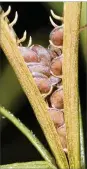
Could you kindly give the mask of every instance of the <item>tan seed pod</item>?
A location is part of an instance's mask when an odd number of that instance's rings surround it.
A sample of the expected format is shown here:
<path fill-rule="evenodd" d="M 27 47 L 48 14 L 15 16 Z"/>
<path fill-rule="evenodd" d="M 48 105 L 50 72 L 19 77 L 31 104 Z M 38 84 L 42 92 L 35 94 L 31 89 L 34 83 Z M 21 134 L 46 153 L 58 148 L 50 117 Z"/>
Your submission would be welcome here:
<path fill-rule="evenodd" d="M 58 76 L 58 75 L 62 75 L 62 63 L 60 59 L 60 58 L 57 57 L 52 60 L 50 68 L 51 74 Z"/>
<path fill-rule="evenodd" d="M 61 82 L 61 78 L 57 77 L 54 77 L 52 74 L 49 78 L 50 81 L 53 86 L 56 85 L 60 84 Z"/>
<path fill-rule="evenodd" d="M 56 57 L 60 56 L 62 53 L 62 49 L 61 49 L 57 47 L 55 47 L 50 44 L 48 47 L 48 50 L 52 59 L 54 59 Z"/>
<path fill-rule="evenodd" d="M 32 72 L 32 76 L 38 78 L 47 78 L 47 79 L 49 78 L 45 75 L 41 73 L 37 72 Z"/>
<path fill-rule="evenodd" d="M 43 74 L 47 76 L 50 76 L 50 67 L 44 65 L 40 63 L 34 62 L 30 62 L 32 63 L 28 63 L 27 66 L 31 72 L 38 72 Z"/>
<path fill-rule="evenodd" d="M 50 65 L 51 59 L 51 57 L 48 51 L 49 50 L 43 47 L 44 46 L 38 45 L 37 44 L 32 46 L 31 45 L 31 49 L 36 53 L 37 53 L 39 62 L 40 62 L 46 65 Z"/>
<path fill-rule="evenodd" d="M 48 78 L 34 77 L 34 79 L 36 83 L 36 84 L 39 89 L 41 93 L 48 93 L 50 91 L 51 87 L 51 83 L 50 83 Z"/>
<path fill-rule="evenodd" d="M 63 109 L 64 106 L 63 101 L 63 89 L 60 88 L 60 89 L 55 90 L 50 97 L 51 106 L 54 108 L 61 109 Z"/>
<path fill-rule="evenodd" d="M 64 123 L 64 116 L 63 111 L 60 110 L 55 108 L 49 108 L 48 111 L 55 125 L 58 127 L 62 126 Z"/>
<path fill-rule="evenodd" d="M 57 27 L 55 28 L 54 28 L 50 34 L 50 39 L 53 43 L 54 45 L 58 46 L 62 46 L 63 44 L 63 28 L 59 28 Z"/>
<path fill-rule="evenodd" d="M 27 47 L 24 47 L 20 46 L 18 47 L 21 53 L 24 58 L 24 60 L 26 63 L 31 62 L 38 62 L 38 57 L 36 53 L 32 50 Z"/>

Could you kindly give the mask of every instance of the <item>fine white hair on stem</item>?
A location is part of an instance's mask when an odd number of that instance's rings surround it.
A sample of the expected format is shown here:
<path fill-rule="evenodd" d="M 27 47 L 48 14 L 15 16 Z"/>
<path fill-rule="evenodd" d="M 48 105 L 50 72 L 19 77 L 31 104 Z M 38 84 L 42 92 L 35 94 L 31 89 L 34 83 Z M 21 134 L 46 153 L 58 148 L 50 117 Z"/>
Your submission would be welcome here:
<path fill-rule="evenodd" d="M 50 10 L 51 14 L 53 17 L 54 18 L 58 20 L 63 21 L 63 17 L 61 17 L 57 15 L 52 11 L 54 10 Z"/>
<path fill-rule="evenodd" d="M 17 44 L 21 44 L 20 43 L 25 41 L 26 39 L 27 34 L 26 29 L 23 34 L 23 37 L 22 38 L 17 40 Z"/>
<path fill-rule="evenodd" d="M 32 44 L 32 37 L 30 35 L 29 41 L 27 46 L 30 47 Z"/>
<path fill-rule="evenodd" d="M 8 25 L 11 27 L 13 27 L 16 23 L 18 19 L 18 12 L 16 11 L 15 13 L 15 17 L 13 21 Z"/>
<path fill-rule="evenodd" d="M 10 14 L 11 10 L 11 6 L 9 6 L 6 12 L 3 13 L 3 18 L 4 18 Z"/>

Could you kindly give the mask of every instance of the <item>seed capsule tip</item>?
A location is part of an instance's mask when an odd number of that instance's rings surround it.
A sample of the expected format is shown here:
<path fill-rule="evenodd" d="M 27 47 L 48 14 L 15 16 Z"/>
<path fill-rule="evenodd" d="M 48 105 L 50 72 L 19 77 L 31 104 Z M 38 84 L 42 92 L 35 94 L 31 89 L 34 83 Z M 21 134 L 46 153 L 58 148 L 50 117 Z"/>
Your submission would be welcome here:
<path fill-rule="evenodd" d="M 63 17 L 61 17 L 55 14 L 53 10 L 52 9 L 50 10 L 52 17 L 53 15 L 53 19 L 54 18 L 57 20 L 63 21 Z"/>
<path fill-rule="evenodd" d="M 13 21 L 8 25 L 11 27 L 13 27 L 16 23 L 18 19 L 18 12 L 16 11 L 15 13 L 15 17 Z"/>
<path fill-rule="evenodd" d="M 25 41 L 26 39 L 27 34 L 26 29 L 23 34 L 23 37 L 20 39 L 18 39 L 17 44 L 21 44 L 20 43 Z"/>
<path fill-rule="evenodd" d="M 9 14 L 11 11 L 11 7 L 10 5 L 5 13 L 4 11 L 3 18 L 4 18 L 9 15 Z"/>
<path fill-rule="evenodd" d="M 27 46 L 30 47 L 32 44 L 32 37 L 30 35 L 29 41 Z"/>
<path fill-rule="evenodd" d="M 58 25 L 54 23 L 54 22 L 51 17 L 51 15 L 49 18 L 51 23 L 53 27 L 58 27 Z"/>

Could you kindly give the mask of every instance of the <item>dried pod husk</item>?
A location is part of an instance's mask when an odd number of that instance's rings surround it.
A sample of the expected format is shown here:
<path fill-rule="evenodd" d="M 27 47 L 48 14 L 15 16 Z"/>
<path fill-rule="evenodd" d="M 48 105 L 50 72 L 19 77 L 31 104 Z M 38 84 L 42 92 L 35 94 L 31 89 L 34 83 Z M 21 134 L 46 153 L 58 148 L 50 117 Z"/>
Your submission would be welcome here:
<path fill-rule="evenodd" d="M 49 108 L 48 111 L 51 117 L 51 118 L 56 126 L 59 127 L 63 125 L 64 123 L 64 116 L 63 111 L 62 111 L 59 109 L 53 108 Z"/>
<path fill-rule="evenodd" d="M 47 93 L 49 92 L 51 88 L 51 84 L 48 78 L 44 78 L 43 76 L 43 78 L 39 77 L 34 77 L 35 82 L 37 86 L 42 94 Z"/>
<path fill-rule="evenodd" d="M 60 56 L 62 53 L 62 49 L 60 49 L 60 48 L 55 46 L 55 47 L 50 44 L 48 47 L 48 50 L 50 54 L 52 60 L 53 59 L 56 57 Z"/>
<path fill-rule="evenodd" d="M 49 78 L 47 76 L 42 73 L 36 72 L 32 72 L 32 76 L 34 77 L 41 78 Z"/>
<path fill-rule="evenodd" d="M 54 45 L 58 46 L 62 46 L 63 44 L 63 28 L 59 28 L 57 27 L 55 28 L 54 28 L 50 34 L 50 39 L 53 43 Z"/>
<path fill-rule="evenodd" d="M 28 63 L 29 62 L 38 62 L 38 55 L 32 50 L 27 47 L 24 47 L 20 46 L 18 47 L 21 53 L 24 58 L 24 61 Z"/>
<path fill-rule="evenodd" d="M 49 66 L 51 61 L 51 57 L 48 51 L 49 50 L 43 47 L 44 46 L 38 45 L 37 44 L 32 46 L 31 45 L 31 49 L 36 53 L 37 53 L 39 62 L 40 62 L 44 64 Z"/>
<path fill-rule="evenodd" d="M 62 75 L 62 64 L 60 56 L 59 58 L 57 57 L 53 59 L 51 63 L 50 69 L 51 73 L 52 74 L 56 76 Z"/>
<path fill-rule="evenodd" d="M 59 134 L 61 143 L 63 148 L 66 149 L 67 147 L 66 134 L 66 129 L 65 124 L 60 127 L 58 127 L 56 128 L 58 133 Z"/>
<path fill-rule="evenodd" d="M 40 63 L 34 62 L 29 62 L 31 63 L 27 63 L 27 66 L 31 72 L 31 73 L 36 72 L 42 73 L 43 74 L 47 76 L 50 76 L 50 67 L 47 66 Z"/>
<path fill-rule="evenodd" d="M 54 91 L 50 97 L 51 106 L 54 108 L 61 109 L 63 109 L 64 105 L 63 100 L 64 96 L 63 95 L 63 90 L 60 86 L 60 88 Z"/>
<path fill-rule="evenodd" d="M 56 85 L 60 85 L 60 84 L 62 80 L 62 79 L 58 77 L 54 77 L 52 74 L 49 78 L 50 81 L 53 86 Z"/>

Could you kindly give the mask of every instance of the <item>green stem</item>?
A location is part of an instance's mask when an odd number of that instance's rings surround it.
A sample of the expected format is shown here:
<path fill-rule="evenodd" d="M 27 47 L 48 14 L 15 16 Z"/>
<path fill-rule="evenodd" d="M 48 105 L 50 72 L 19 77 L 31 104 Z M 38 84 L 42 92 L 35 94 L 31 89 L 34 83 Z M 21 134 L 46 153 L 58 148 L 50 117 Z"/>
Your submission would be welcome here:
<path fill-rule="evenodd" d="M 18 119 L 10 112 L 4 108 L 0 106 L 0 113 L 8 119 L 22 132 L 27 138 L 34 146 L 39 152 L 44 159 L 52 164 L 54 162 L 53 159 L 50 154 L 45 148 L 42 144 L 32 132 L 33 131 L 31 131 Z"/>
<path fill-rule="evenodd" d="M 0 168 L 3 169 L 11 169 L 9 168 L 14 169 L 55 169 L 55 167 L 50 166 L 50 164 L 48 162 L 44 161 L 34 161 L 30 162 L 18 163 L 9 164 L 5 165 L 1 165 Z"/>

